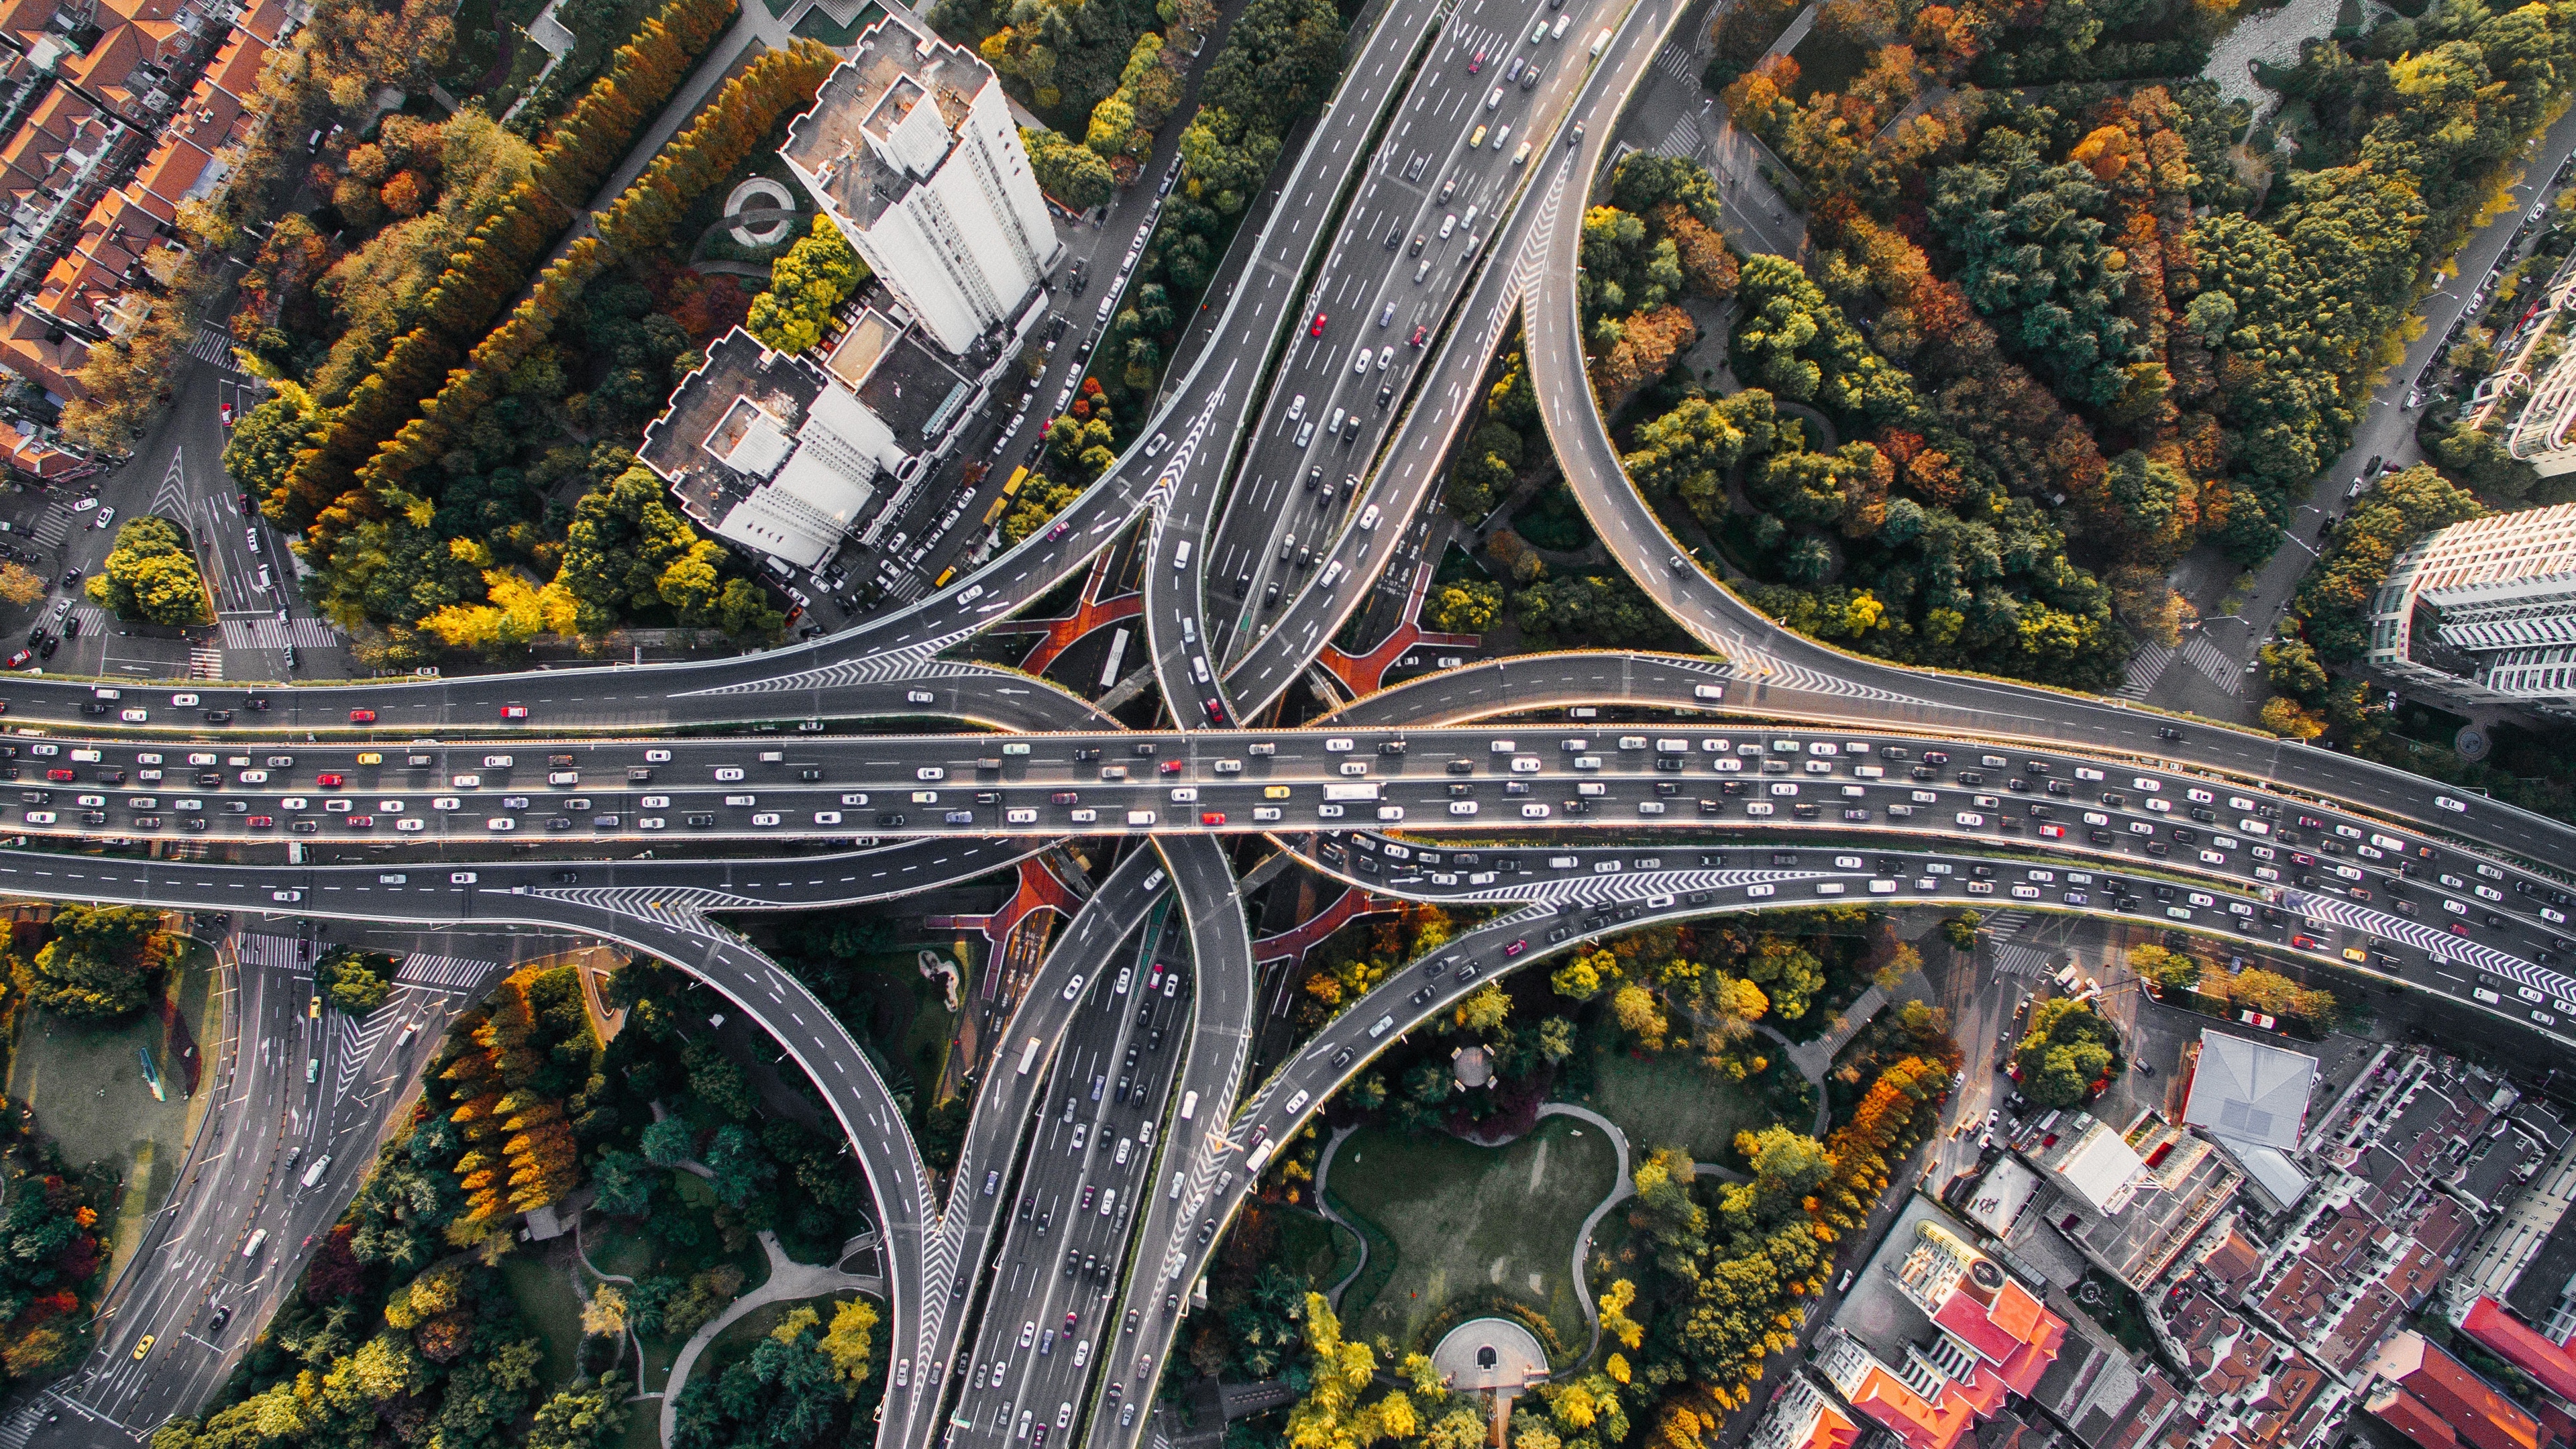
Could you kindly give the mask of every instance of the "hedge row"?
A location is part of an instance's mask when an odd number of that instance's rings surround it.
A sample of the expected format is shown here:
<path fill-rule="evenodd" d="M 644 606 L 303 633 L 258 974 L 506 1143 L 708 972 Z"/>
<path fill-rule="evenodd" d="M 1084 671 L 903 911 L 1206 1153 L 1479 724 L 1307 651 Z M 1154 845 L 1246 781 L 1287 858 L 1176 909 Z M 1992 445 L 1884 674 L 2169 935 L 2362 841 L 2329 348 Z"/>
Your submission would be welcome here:
<path fill-rule="evenodd" d="M 626 257 L 661 246 L 700 194 L 739 168 L 782 116 L 809 105 L 838 59 L 827 47 L 802 38 L 790 49 L 766 53 L 722 89 L 691 126 L 672 141 L 606 212 L 595 214 L 596 236 L 580 239 L 539 275 L 529 295 L 480 343 L 411 420 L 382 444 L 357 475 L 362 486 L 381 497 L 401 488 L 411 469 L 444 455 L 454 434 L 500 394 L 513 370 L 550 335 L 557 319 L 601 272 Z"/>
<path fill-rule="evenodd" d="M 703 53 L 734 19 L 739 0 L 672 0 L 614 55 L 609 69 L 544 137 L 530 179 L 511 190 L 454 255 L 423 301 L 421 320 L 395 342 L 383 360 L 327 417 L 315 447 L 302 451 L 263 509 L 277 522 L 312 526 L 321 544 L 374 507 L 354 486 L 357 467 L 435 391 L 464 339 L 485 328 L 628 147 L 637 129 L 660 109 Z"/>

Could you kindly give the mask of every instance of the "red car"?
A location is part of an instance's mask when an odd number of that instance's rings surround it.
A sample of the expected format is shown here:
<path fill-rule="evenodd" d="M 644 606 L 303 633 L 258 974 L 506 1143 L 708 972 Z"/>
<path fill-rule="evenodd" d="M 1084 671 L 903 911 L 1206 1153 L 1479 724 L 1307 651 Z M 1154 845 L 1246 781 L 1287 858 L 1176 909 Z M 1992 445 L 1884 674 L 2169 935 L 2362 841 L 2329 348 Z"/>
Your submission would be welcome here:
<path fill-rule="evenodd" d="M 322 788 L 337 788 L 345 782 L 342 775 L 336 773 L 324 772 L 317 777 L 317 785 Z"/>
<path fill-rule="evenodd" d="M 1211 696 L 1203 702 L 1210 721 L 1222 727 L 1228 723 L 1227 713 L 1220 699 Z"/>
<path fill-rule="evenodd" d="M 1203 826 L 1223 826 L 1226 822 L 1226 817 L 1224 813 L 1219 811 L 1203 811 L 1200 817 Z"/>
<path fill-rule="evenodd" d="M 1326 313 L 1318 311 L 1310 325 L 1310 336 L 1319 337 L 1323 335 L 1328 319 Z"/>
<path fill-rule="evenodd" d="M 375 823 L 373 816 L 352 814 L 343 818 L 347 827 L 353 829 L 371 829 Z"/>
<path fill-rule="evenodd" d="M 1409 345 L 1418 348 L 1424 345 L 1427 338 L 1427 327 L 1418 324 L 1412 331 L 1409 338 Z"/>
<path fill-rule="evenodd" d="M 505 705 L 501 711 L 501 717 L 506 720 L 526 720 L 529 716 L 529 712 L 527 707 L 523 705 Z"/>
<path fill-rule="evenodd" d="M 34 658 L 33 651 L 22 649 L 14 653 L 7 659 L 5 667 L 12 670 L 23 668 Z"/>
<path fill-rule="evenodd" d="M 1524 952 L 1528 946 L 1527 938 L 1514 941 L 1504 949 L 1507 958 L 1514 957 Z"/>
<path fill-rule="evenodd" d="M 68 768 L 58 768 L 47 769 L 46 776 L 49 782 L 65 783 L 75 781 L 77 777 L 76 772 Z"/>
<path fill-rule="evenodd" d="M 258 829 L 265 829 L 274 828 L 276 823 L 274 817 L 265 815 L 254 815 L 247 818 L 247 828 Z"/>
<path fill-rule="evenodd" d="M 1469 74 L 1476 74 L 1480 72 L 1486 58 L 1486 52 L 1480 49 L 1472 57 L 1467 68 Z"/>
<path fill-rule="evenodd" d="M 373 709 L 359 708 L 349 711 L 349 722 L 353 724 L 371 724 L 376 722 L 377 714 Z"/>
<path fill-rule="evenodd" d="M 2469 929 L 2462 923 L 2454 921 L 2448 924 L 2448 930 L 2453 934 L 2465 938 L 2470 935 Z"/>
<path fill-rule="evenodd" d="M 2294 934 L 2291 938 L 2290 944 L 2296 949 L 2313 950 L 2321 948 L 2321 944 L 2317 938 L 2303 934 Z"/>
<path fill-rule="evenodd" d="M 1168 759 L 1160 762 L 1159 771 L 1164 774 L 1177 774 L 1182 771 L 1185 762 L 1179 759 Z"/>

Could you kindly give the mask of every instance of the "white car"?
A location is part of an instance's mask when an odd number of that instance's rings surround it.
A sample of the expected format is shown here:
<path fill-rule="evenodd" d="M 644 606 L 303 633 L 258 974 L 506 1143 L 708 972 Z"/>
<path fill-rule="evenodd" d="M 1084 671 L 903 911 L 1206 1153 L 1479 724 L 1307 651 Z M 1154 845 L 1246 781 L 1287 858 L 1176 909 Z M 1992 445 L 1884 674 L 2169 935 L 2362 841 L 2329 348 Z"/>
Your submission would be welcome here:
<path fill-rule="evenodd" d="M 1456 816 L 1475 816 L 1478 812 L 1478 806 L 1477 802 L 1470 800 L 1451 801 L 1448 808 L 1451 815 Z"/>
<path fill-rule="evenodd" d="M 1253 818 L 1256 823 L 1268 823 L 1280 821 L 1283 817 L 1280 807 L 1254 807 Z"/>
<path fill-rule="evenodd" d="M 1776 887 L 1769 884 L 1756 884 L 1747 886 L 1746 891 L 1747 896 L 1753 898 L 1768 898 L 1776 895 Z"/>
<path fill-rule="evenodd" d="M 1971 828 L 1981 828 L 1986 824 L 1985 817 L 1980 814 L 1968 812 L 1961 812 L 1955 815 L 1956 824 Z"/>
<path fill-rule="evenodd" d="M 517 821 L 511 817 L 487 817 L 486 826 L 488 831 L 505 833 L 515 831 Z"/>
<path fill-rule="evenodd" d="M 1516 774 L 1538 773 L 1542 768 L 1541 758 L 1534 756 L 1514 756 L 1511 761 L 1509 767 L 1510 772 Z"/>
<path fill-rule="evenodd" d="M 1535 803 L 1531 803 L 1522 805 L 1521 810 L 1522 817 L 1526 819 L 1540 819 L 1549 818 L 1551 811 L 1551 807 L 1545 804 Z"/>
<path fill-rule="evenodd" d="M 145 723 L 148 717 L 148 713 L 146 709 L 138 707 L 123 709 L 120 713 L 120 719 L 126 723 Z"/>
<path fill-rule="evenodd" d="M 1033 808 L 1013 808 L 1005 811 L 1005 821 L 1009 824 L 1032 824 L 1036 822 L 1038 812 Z"/>
<path fill-rule="evenodd" d="M 199 703 L 199 695 L 192 693 L 179 693 L 172 696 L 171 703 L 174 707 L 196 707 Z"/>
<path fill-rule="evenodd" d="M 774 812 L 758 812 L 751 817 L 751 823 L 756 826 L 768 827 L 780 824 L 782 815 Z"/>
<path fill-rule="evenodd" d="M 1072 823 L 1079 824 L 1086 824 L 1095 823 L 1098 818 L 1098 812 L 1095 808 L 1084 807 L 1072 809 L 1069 813 L 1069 818 Z"/>
<path fill-rule="evenodd" d="M 419 833 L 426 830 L 426 820 L 419 817 L 405 817 L 395 821 L 395 827 L 398 832 L 409 833 Z"/>
<path fill-rule="evenodd" d="M 1328 753 L 1346 753 L 1352 750 L 1355 742 L 1349 738 L 1335 737 L 1327 739 L 1324 743 L 1324 750 Z"/>
<path fill-rule="evenodd" d="M 818 825 L 837 825 L 842 823 L 842 814 L 837 811 L 816 812 L 813 816 L 813 822 Z"/>
<path fill-rule="evenodd" d="M 945 774 L 944 768 L 935 766 L 927 766 L 916 769 L 916 779 L 925 782 L 931 782 L 944 780 Z M 735 778 L 739 778 L 738 772 Z"/>
<path fill-rule="evenodd" d="M 2467 808 L 2464 802 L 2446 795 L 2437 795 L 2435 801 L 2438 808 L 2457 813 L 2465 813 Z"/>
<path fill-rule="evenodd" d="M 56 823 L 57 817 L 56 811 L 27 811 L 24 817 L 25 822 L 31 825 L 50 825 Z"/>
<path fill-rule="evenodd" d="M 405 802 L 397 799 L 379 801 L 375 809 L 380 813 L 393 814 L 401 814 L 405 808 Z"/>
<path fill-rule="evenodd" d="M 907 703 L 916 704 L 927 704 L 935 702 L 935 695 L 932 691 L 924 690 L 910 690 L 906 696 Z"/>
<path fill-rule="evenodd" d="M 454 811 L 462 808 L 461 798 L 452 796 L 433 797 L 431 804 L 433 808 L 442 811 Z"/>
<path fill-rule="evenodd" d="M 638 829 L 651 831 L 664 829 L 666 825 L 665 817 L 653 816 L 639 818 L 636 823 Z"/>

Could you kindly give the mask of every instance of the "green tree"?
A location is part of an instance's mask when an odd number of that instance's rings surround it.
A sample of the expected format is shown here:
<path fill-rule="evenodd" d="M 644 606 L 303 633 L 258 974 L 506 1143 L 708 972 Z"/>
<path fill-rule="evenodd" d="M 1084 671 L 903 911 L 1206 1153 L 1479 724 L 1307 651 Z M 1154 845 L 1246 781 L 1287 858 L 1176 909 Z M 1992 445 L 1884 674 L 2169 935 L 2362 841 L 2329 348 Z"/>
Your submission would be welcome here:
<path fill-rule="evenodd" d="M 773 264 L 770 287 L 754 299 L 744 328 L 767 348 L 799 354 L 817 345 L 836 308 L 871 274 L 828 215 L 816 215 L 809 232 Z"/>
<path fill-rule="evenodd" d="M 178 526 L 166 519 L 147 515 L 123 523 L 100 572 L 86 584 L 88 595 L 121 618 L 163 625 L 199 624 L 212 621 L 205 590 L 194 556 Z"/>
<path fill-rule="evenodd" d="M 2054 997 L 2033 1006 L 2024 1035 L 2013 1056 L 2024 1095 L 2044 1106 L 2067 1108 L 2078 1106 L 2091 1095 L 2093 1084 L 2115 1071 L 2120 1040 L 2116 1028 L 2098 1013 L 2090 1001 Z"/>
<path fill-rule="evenodd" d="M 40 1006 L 74 1017 L 101 1019 L 125 1015 L 146 1005 L 154 979 L 178 957 L 180 939 L 163 932 L 160 912 L 139 907 L 91 907 L 69 904 L 58 907 L 51 924 L 51 938 L 38 951 L 24 980 L 30 999 Z"/>
<path fill-rule="evenodd" d="M 365 1016 L 383 1005 L 389 996 L 397 963 L 388 955 L 344 946 L 327 955 L 317 968 L 326 1002 L 337 1010 L 356 1016 Z"/>
<path fill-rule="evenodd" d="M 1022 127 L 1020 132 L 1040 188 L 1073 211 L 1087 211 L 1108 201 L 1114 192 L 1115 178 L 1107 161 L 1101 155 L 1050 130 Z"/>
<path fill-rule="evenodd" d="M 1945 918 L 1940 925 L 1944 937 L 1955 950 L 1964 952 L 1975 950 L 1976 934 L 1982 923 L 1980 913 L 1970 910 Z"/>
<path fill-rule="evenodd" d="M 614 1441 L 624 1432 L 628 1411 L 624 1403 L 624 1383 L 616 1375 L 599 1380 L 579 1379 L 571 1386 L 558 1391 L 537 1408 L 531 1428 L 524 1442 L 528 1449 L 596 1449 Z M 613 1290 L 603 1287 L 601 1295 Z"/>

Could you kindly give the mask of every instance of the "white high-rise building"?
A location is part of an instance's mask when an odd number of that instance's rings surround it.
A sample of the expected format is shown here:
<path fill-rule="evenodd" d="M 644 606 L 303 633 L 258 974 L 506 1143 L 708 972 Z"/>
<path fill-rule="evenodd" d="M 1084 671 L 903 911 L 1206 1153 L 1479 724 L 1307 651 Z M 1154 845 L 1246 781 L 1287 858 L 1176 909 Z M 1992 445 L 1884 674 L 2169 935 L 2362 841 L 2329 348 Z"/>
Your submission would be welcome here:
<path fill-rule="evenodd" d="M 1061 249 L 999 81 L 979 55 L 889 17 L 864 31 L 856 54 L 828 77 L 812 109 L 793 122 L 782 155 L 870 268 L 941 347 L 961 355 L 980 337 L 1019 318 Z"/>
<path fill-rule="evenodd" d="M 2459 702 L 2519 705 L 2549 714 L 2576 714 L 2576 503 L 2456 523 L 2420 541 L 2399 557 L 2373 603 L 2369 663 L 2384 675 L 2420 683 Z"/>

